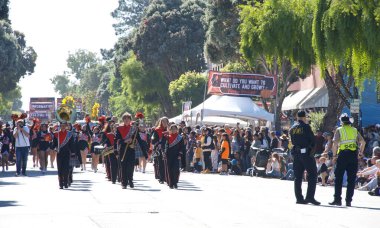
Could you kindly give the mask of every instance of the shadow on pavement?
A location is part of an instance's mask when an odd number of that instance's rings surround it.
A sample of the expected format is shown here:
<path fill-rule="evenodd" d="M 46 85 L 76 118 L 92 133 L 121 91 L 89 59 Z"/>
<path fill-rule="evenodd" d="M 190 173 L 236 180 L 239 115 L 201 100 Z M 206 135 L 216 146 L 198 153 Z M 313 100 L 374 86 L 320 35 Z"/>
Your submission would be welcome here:
<path fill-rule="evenodd" d="M 73 191 L 82 191 L 84 192 L 91 191 L 92 183 L 92 181 L 88 180 L 75 180 L 74 178 L 74 180 L 69 188 L 64 190 Z M 74 177 L 75 179 L 75 174 Z"/>
<path fill-rule="evenodd" d="M 40 170 L 26 170 L 27 177 L 41 177 L 51 175 L 57 175 L 57 171 L 47 171 L 43 174 Z M 15 177 L 16 172 L 14 171 L 8 171 L 6 172 L 1 172 L 0 174 L 0 178 Z M 21 175 L 20 175 L 19 177 L 25 177 Z"/>
<path fill-rule="evenodd" d="M 17 206 L 21 206 L 17 204 L 17 201 L 0 201 L 0 208 L 3 207 Z"/>
<path fill-rule="evenodd" d="M 380 210 L 380 208 L 367 207 L 353 206 L 351 207 L 354 208 L 362 209 L 375 210 Z"/>
<path fill-rule="evenodd" d="M 0 181 L 0 187 L 6 186 L 9 185 L 20 185 L 20 183 L 16 182 L 4 182 Z"/>
<path fill-rule="evenodd" d="M 189 182 L 182 180 L 180 180 L 178 184 L 178 190 L 187 191 L 204 191 L 201 189 L 195 185 Z"/>
<path fill-rule="evenodd" d="M 157 192 L 162 190 L 159 189 L 152 189 L 152 187 L 150 186 L 145 185 L 141 183 L 138 183 L 141 181 L 134 181 L 134 186 L 133 190 L 140 191 L 146 191 Z"/>

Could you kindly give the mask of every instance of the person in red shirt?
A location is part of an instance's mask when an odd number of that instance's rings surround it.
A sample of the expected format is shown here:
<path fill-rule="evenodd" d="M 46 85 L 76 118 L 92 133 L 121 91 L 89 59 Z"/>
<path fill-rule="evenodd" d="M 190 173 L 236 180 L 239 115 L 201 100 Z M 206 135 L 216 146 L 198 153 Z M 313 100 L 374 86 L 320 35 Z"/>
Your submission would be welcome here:
<path fill-rule="evenodd" d="M 155 178 L 158 179 L 160 184 L 163 184 L 165 180 L 165 172 L 163 159 L 162 154 L 164 149 L 165 143 L 164 137 L 163 136 L 168 134 L 167 130 L 169 123 L 169 121 L 167 117 L 162 117 L 159 122 L 157 127 L 156 127 L 152 133 L 151 142 L 153 146 L 153 151 L 154 151 L 152 155 L 154 159 Z"/>
<path fill-rule="evenodd" d="M 164 152 L 163 156 L 166 172 L 166 181 L 168 185 L 171 189 L 175 188 L 176 190 L 178 187 L 177 183 L 178 184 L 180 172 L 180 167 L 179 163 L 182 155 L 184 146 L 183 147 L 184 142 L 182 136 L 178 134 L 178 127 L 175 125 L 171 125 L 170 128 L 169 132 L 170 132 L 168 136 L 166 136 L 166 149 Z"/>

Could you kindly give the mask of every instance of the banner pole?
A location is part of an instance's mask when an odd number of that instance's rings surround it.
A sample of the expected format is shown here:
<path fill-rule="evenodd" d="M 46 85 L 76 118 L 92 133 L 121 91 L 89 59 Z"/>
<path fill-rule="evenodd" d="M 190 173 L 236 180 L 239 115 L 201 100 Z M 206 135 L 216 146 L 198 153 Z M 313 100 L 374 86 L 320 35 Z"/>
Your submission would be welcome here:
<path fill-rule="evenodd" d="M 204 96 L 202 105 L 201 116 L 201 125 L 203 125 L 203 124 L 204 108 L 206 96 L 207 87 L 209 79 L 209 70 L 207 70 L 206 73 L 206 80 L 204 90 Z"/>

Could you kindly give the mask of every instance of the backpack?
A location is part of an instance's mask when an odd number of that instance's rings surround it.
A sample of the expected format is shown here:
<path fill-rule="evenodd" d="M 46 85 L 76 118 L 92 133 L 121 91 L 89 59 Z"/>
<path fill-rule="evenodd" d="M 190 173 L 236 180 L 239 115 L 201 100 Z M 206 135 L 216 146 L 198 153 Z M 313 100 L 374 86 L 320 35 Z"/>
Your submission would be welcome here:
<path fill-rule="evenodd" d="M 214 142 L 213 137 L 209 136 L 207 137 L 211 137 L 211 141 L 210 148 L 211 150 L 215 150 L 215 146 Z"/>

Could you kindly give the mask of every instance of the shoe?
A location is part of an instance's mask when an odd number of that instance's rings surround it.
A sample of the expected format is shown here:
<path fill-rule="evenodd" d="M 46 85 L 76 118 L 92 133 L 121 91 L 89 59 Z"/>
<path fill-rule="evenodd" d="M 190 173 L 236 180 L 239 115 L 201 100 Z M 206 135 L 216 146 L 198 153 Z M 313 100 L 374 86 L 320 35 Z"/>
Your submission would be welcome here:
<path fill-rule="evenodd" d="M 346 200 L 346 205 L 347 207 L 351 207 L 351 202 L 347 202 Z"/>
<path fill-rule="evenodd" d="M 359 188 L 356 190 L 363 191 L 368 191 L 367 187 L 363 186 Z"/>
<path fill-rule="evenodd" d="M 134 185 L 132 181 L 130 181 L 129 184 L 130 188 L 134 188 Z"/>
<path fill-rule="evenodd" d="M 175 188 L 173 186 L 169 186 L 171 190 L 172 189 Z"/>
<path fill-rule="evenodd" d="M 122 185 L 122 189 L 127 189 L 127 186 L 126 185 Z"/>
<path fill-rule="evenodd" d="M 297 199 L 296 204 L 307 204 L 308 202 L 307 201 L 302 199 L 303 200 L 298 200 Z"/>
<path fill-rule="evenodd" d="M 116 182 L 112 182 L 112 184 L 116 184 Z"/>
<path fill-rule="evenodd" d="M 334 200 L 333 202 L 329 202 L 329 205 L 333 205 L 340 206 L 342 205 L 342 202 L 338 200 Z"/>
<path fill-rule="evenodd" d="M 15 176 L 17 177 L 21 174 L 16 173 Z"/>
<path fill-rule="evenodd" d="M 58 187 L 61 189 L 63 189 L 63 186 Z"/>
<path fill-rule="evenodd" d="M 64 187 L 66 190 L 68 187 L 67 183 Z"/>
<path fill-rule="evenodd" d="M 26 177 L 28 175 L 25 173 L 21 173 L 23 174 L 21 175 Z"/>
<path fill-rule="evenodd" d="M 179 189 L 178 188 L 177 184 L 175 184 L 173 185 L 175 189 Z"/>
<path fill-rule="evenodd" d="M 317 201 L 314 199 L 306 199 L 305 201 L 308 203 L 310 203 L 314 205 L 318 205 L 317 206 L 321 204 L 321 203 Z"/>
<path fill-rule="evenodd" d="M 159 181 L 160 184 L 164 184 L 164 181 Z"/>

